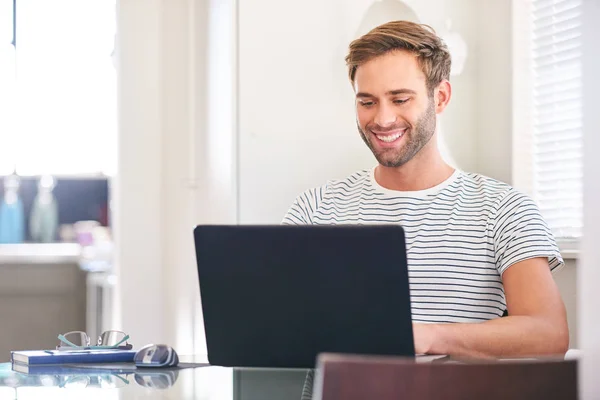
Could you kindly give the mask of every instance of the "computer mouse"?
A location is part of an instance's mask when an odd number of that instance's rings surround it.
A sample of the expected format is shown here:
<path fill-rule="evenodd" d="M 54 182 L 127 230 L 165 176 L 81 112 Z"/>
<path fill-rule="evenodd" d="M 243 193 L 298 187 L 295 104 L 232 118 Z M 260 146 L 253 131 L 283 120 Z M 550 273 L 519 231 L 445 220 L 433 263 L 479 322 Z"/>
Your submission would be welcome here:
<path fill-rule="evenodd" d="M 170 367 L 177 366 L 179 362 L 178 356 L 175 350 L 170 346 L 162 344 L 150 344 L 143 347 L 137 351 L 134 357 L 134 362 L 137 367 Z"/>

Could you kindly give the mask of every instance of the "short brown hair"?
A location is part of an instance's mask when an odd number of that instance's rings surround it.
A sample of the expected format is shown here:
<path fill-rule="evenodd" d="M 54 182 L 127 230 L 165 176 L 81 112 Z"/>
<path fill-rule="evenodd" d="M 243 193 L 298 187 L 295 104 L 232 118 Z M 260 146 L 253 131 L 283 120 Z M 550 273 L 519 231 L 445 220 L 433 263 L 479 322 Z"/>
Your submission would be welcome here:
<path fill-rule="evenodd" d="M 366 34 L 352 42 L 349 47 L 349 52 L 345 59 L 348 67 L 350 81 L 354 82 L 356 71 L 359 66 L 379 56 L 395 50 L 404 50 L 415 54 L 420 65 L 426 77 L 427 88 L 431 93 L 435 87 L 444 80 L 449 80 L 451 65 L 451 56 L 446 45 L 430 26 L 406 21 L 391 21 L 375 28 Z"/>

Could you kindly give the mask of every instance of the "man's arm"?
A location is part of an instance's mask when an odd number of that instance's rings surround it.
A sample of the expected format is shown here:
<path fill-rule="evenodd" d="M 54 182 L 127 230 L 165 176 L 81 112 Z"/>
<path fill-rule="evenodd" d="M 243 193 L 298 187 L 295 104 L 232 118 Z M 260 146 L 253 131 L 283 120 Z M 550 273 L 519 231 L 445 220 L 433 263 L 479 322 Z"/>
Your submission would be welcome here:
<path fill-rule="evenodd" d="M 516 263 L 507 269 L 502 276 L 509 316 L 475 324 L 414 324 L 415 348 L 417 354 L 445 354 L 454 356 L 479 357 L 510 357 L 563 354 L 568 350 L 569 336 L 565 307 L 549 268 L 547 258 L 533 258 Z"/>

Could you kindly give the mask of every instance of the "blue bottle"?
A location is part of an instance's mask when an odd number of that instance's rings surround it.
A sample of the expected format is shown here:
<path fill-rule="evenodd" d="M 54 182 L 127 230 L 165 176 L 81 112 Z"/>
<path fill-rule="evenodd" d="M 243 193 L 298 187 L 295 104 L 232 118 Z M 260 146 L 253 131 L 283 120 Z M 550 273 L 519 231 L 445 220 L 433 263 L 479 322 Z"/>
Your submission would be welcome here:
<path fill-rule="evenodd" d="M 17 175 L 12 175 L 5 178 L 4 187 L 4 197 L 0 205 L 0 244 L 10 244 L 23 243 L 25 233 L 24 210 L 23 204 L 18 194 L 18 190 L 20 185 L 20 181 Z"/>
<path fill-rule="evenodd" d="M 33 241 L 40 243 L 49 243 L 55 241 L 58 228 L 58 209 L 56 200 L 52 192 L 55 186 L 55 181 L 53 177 L 49 176 L 42 176 L 38 185 L 38 192 L 33 202 L 30 218 L 30 234 Z"/>

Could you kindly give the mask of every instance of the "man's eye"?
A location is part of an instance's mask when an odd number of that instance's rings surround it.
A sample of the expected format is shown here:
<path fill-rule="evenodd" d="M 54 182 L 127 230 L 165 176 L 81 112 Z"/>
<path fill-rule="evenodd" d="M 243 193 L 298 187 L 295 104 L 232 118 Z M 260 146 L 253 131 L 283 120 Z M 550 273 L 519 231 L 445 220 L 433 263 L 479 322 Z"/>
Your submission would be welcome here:
<path fill-rule="evenodd" d="M 369 107 L 373 106 L 374 102 L 369 102 L 369 101 L 367 102 L 360 102 L 361 106 L 369 108 L 367 107 Z"/>
<path fill-rule="evenodd" d="M 397 99 L 393 101 L 396 104 L 402 104 L 407 102 L 409 100 L 407 99 Z"/>

